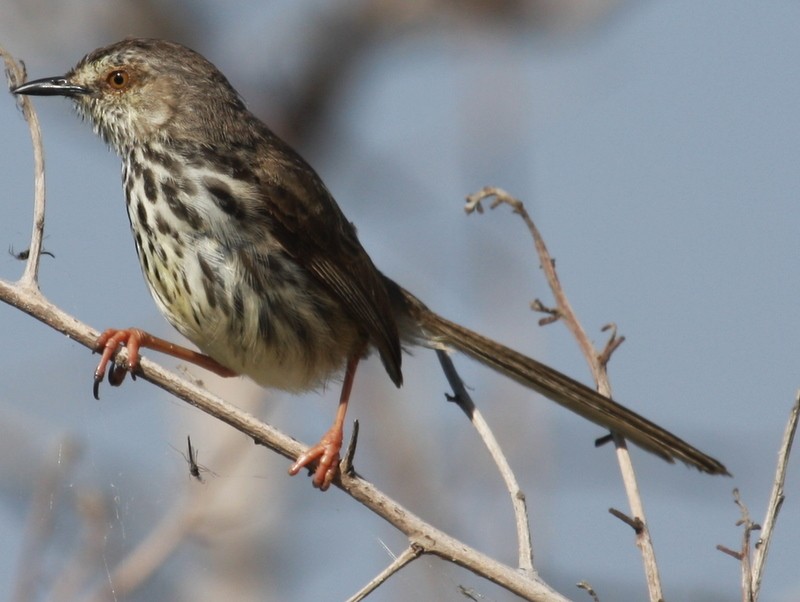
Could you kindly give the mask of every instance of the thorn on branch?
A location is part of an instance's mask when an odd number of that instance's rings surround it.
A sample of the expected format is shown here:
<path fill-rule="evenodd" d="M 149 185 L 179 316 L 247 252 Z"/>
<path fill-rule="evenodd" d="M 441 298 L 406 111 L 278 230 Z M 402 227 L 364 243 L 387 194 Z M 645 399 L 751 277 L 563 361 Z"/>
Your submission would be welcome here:
<path fill-rule="evenodd" d="M 738 561 L 742 561 L 742 554 L 724 546 L 725 545 L 718 544 L 716 547 L 717 550 L 722 552 L 732 557 Z"/>
<path fill-rule="evenodd" d="M 644 529 L 644 524 L 642 520 L 638 517 L 632 518 L 628 516 L 622 512 L 614 508 L 609 508 L 609 513 L 628 525 L 633 529 L 636 535 L 640 535 Z"/>
<path fill-rule="evenodd" d="M 613 434 L 609 433 L 605 435 L 596 439 L 594 443 L 596 449 L 603 446 L 613 441 Z"/>
<path fill-rule="evenodd" d="M 538 322 L 539 326 L 544 326 L 556 322 L 562 318 L 562 314 L 558 308 L 552 308 L 545 305 L 537 298 L 530 304 L 531 309 L 536 312 L 548 314 L 546 318 L 541 318 Z"/>
<path fill-rule="evenodd" d="M 445 393 L 446 401 L 454 403 L 461 408 L 464 413 L 472 420 L 473 415 L 475 407 L 474 406 L 470 399 L 466 399 L 457 393 L 453 394 Z"/>
<path fill-rule="evenodd" d="M 353 464 L 354 457 L 357 445 L 359 430 L 359 421 L 355 420 L 353 424 L 353 432 L 344 455 L 340 463 L 340 474 L 345 474 L 352 476 L 356 473 Z"/>

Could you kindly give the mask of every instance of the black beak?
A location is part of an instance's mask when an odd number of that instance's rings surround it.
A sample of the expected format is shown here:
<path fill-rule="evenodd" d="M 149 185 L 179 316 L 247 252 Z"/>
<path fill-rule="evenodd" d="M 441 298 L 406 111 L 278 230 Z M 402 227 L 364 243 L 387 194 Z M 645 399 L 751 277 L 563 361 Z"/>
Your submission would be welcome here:
<path fill-rule="evenodd" d="M 16 87 L 11 91 L 15 94 L 21 94 L 39 96 L 58 96 L 73 97 L 89 93 L 90 89 L 70 83 L 66 77 L 62 77 L 52 77 L 33 80 Z"/>

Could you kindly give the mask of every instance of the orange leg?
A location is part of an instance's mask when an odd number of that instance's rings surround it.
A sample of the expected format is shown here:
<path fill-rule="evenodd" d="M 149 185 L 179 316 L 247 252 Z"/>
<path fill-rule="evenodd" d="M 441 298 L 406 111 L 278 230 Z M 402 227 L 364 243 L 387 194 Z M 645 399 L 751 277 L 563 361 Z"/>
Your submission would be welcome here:
<path fill-rule="evenodd" d="M 356 354 L 348 360 L 335 420 L 330 428 L 322 437 L 318 443 L 310 448 L 296 460 L 289 470 L 289 474 L 293 476 L 316 461 L 317 465 L 313 475 L 312 484 L 323 491 L 327 490 L 337 475 L 338 471 L 340 458 L 339 454 L 343 441 L 343 426 L 357 366 L 360 360 L 360 354 Z"/>
<path fill-rule="evenodd" d="M 95 398 L 99 400 L 99 385 L 105 376 L 108 364 L 112 362 L 112 368 L 109 374 L 109 381 L 112 386 L 119 386 L 122 382 L 126 373 L 125 368 L 114 364 L 113 358 L 119 346 L 124 344 L 128 349 L 128 370 L 133 376 L 139 364 L 139 348 L 149 348 L 197 365 L 212 372 L 224 377 L 236 376 L 236 373 L 223 366 L 209 356 L 169 342 L 136 328 L 122 329 L 109 329 L 103 332 L 98 339 L 95 346 L 97 351 L 102 351 L 102 356 L 95 371 L 93 391 Z"/>

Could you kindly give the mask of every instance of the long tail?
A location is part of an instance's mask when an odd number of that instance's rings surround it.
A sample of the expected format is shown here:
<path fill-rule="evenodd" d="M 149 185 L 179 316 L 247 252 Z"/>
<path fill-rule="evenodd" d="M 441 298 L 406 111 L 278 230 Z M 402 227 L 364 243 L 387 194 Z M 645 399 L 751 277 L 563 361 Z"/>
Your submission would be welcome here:
<path fill-rule="evenodd" d="M 569 377 L 539 362 L 448 320 L 433 312 L 407 291 L 403 290 L 406 306 L 410 314 L 423 330 L 423 337 L 431 344 L 454 348 L 556 402 L 586 419 L 623 436 L 627 440 L 671 463 L 678 460 L 709 474 L 730 475 L 724 465 L 654 423 Z"/>

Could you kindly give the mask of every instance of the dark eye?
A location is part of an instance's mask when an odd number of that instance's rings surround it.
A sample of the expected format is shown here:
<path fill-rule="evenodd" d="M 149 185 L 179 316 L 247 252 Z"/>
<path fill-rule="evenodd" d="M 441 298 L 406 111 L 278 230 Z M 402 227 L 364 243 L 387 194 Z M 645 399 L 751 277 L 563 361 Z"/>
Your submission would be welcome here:
<path fill-rule="evenodd" d="M 117 90 L 125 89 L 128 86 L 130 78 L 128 72 L 124 70 L 114 70 L 107 75 L 106 80 L 110 87 Z"/>

